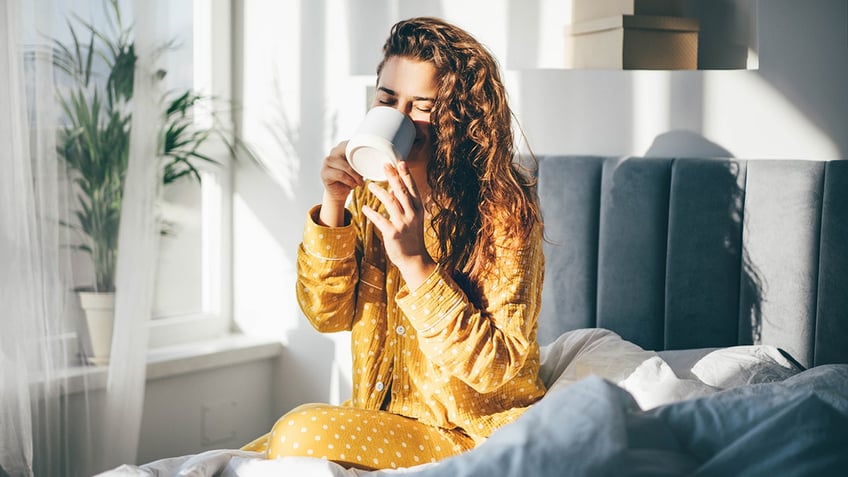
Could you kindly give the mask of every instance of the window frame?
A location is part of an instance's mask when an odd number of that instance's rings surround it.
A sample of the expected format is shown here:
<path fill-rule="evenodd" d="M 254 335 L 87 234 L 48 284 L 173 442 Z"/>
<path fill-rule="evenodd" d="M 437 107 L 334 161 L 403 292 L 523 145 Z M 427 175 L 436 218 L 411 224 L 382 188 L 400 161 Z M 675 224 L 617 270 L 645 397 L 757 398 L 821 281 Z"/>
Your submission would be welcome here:
<path fill-rule="evenodd" d="M 232 228 L 233 160 L 227 147 L 217 139 L 204 148 L 204 152 L 220 164 L 201 164 L 199 168 L 201 175 L 201 281 L 201 312 L 167 316 L 152 316 L 149 321 L 148 349 L 152 349 L 219 338 L 233 332 L 233 251 Z M 193 72 L 192 89 L 200 94 L 227 99 L 233 97 L 231 73 L 232 58 L 232 0 L 192 0 L 192 64 Z M 229 111 L 221 111 L 215 117 L 227 130 L 234 132 L 235 128 Z M 211 118 L 201 116 L 194 118 L 198 125 L 208 124 Z"/>

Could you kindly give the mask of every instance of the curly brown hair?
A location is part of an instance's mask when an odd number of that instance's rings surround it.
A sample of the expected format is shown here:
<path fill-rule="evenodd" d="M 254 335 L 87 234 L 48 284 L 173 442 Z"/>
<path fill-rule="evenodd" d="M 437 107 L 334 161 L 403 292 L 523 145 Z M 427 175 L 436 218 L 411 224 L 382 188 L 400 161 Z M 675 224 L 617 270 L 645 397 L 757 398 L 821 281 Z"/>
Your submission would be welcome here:
<path fill-rule="evenodd" d="M 437 96 L 431 115 L 431 124 L 434 132 L 435 154 L 428 164 L 427 172 L 434 209 L 431 225 L 439 238 L 440 255 L 439 263 L 450 271 L 464 274 L 469 278 L 479 276 L 494 259 L 497 247 L 521 248 L 528 239 L 531 230 L 542 221 L 535 193 L 535 174 L 522 169 L 514 159 L 516 152 L 512 127 L 512 114 L 496 60 L 484 46 L 464 30 L 437 18 L 419 17 L 401 21 L 394 25 L 383 47 L 383 59 L 377 69 L 378 78 L 385 61 L 394 56 L 432 63 L 436 70 L 438 81 Z"/>

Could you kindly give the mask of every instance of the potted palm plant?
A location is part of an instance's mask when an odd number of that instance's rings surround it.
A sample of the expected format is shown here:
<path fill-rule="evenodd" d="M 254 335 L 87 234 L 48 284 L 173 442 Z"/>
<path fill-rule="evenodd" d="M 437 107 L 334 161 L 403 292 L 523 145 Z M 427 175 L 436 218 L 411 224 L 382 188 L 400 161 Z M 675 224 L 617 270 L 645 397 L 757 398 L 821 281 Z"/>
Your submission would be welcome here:
<path fill-rule="evenodd" d="M 76 16 L 75 20 L 86 38 L 82 40 L 73 22 L 68 22 L 71 41 L 66 44 L 54 39 L 54 63 L 68 80 L 56 87 L 65 122 L 59 129 L 57 151 L 66 166 L 75 194 L 74 220 L 65 224 L 77 231 L 81 241 L 73 246 L 90 257 L 94 272 L 94 284 L 77 288 L 81 304 L 86 312 L 92 348 L 89 361 L 98 364 L 107 362 L 111 344 L 119 222 L 129 154 L 134 72 L 137 61 L 131 27 L 124 25 L 117 0 L 110 0 L 110 18 L 113 30 L 109 35 Z M 229 140 L 225 129 L 216 121 L 207 128 L 196 128 L 191 117 L 198 108 L 210 105 L 213 99 L 188 90 L 172 92 L 163 103 L 162 120 L 163 138 L 158 157 L 150 159 L 161 161 L 163 182 L 166 186 L 186 176 L 200 183 L 197 161 L 216 162 L 201 152 L 201 147 L 213 136 L 220 137 L 233 154 L 236 150 L 236 142 Z M 156 77 L 163 79 L 166 72 L 159 70 Z"/>

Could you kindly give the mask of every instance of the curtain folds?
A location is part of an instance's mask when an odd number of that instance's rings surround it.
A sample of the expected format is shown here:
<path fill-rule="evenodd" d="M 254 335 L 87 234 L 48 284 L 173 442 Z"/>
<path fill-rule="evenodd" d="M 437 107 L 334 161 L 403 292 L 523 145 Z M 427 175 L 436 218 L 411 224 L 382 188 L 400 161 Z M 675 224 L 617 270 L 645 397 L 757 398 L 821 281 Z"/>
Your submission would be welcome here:
<path fill-rule="evenodd" d="M 91 272 L 84 256 L 74 249 L 80 238 L 67 224 L 74 223 L 78 191 L 69 178 L 67 169 L 57 153 L 57 133 L 64 118 L 56 96 L 52 38 L 69 39 L 66 20 L 75 14 L 108 32 L 104 14 L 90 15 L 109 2 L 91 2 L 91 11 L 68 10 L 80 3 L 70 0 L 0 0 L 0 475 L 89 476 L 120 464 L 135 463 L 141 424 L 146 368 L 147 324 L 152 306 L 158 236 L 154 206 L 161 180 L 158 176 L 158 93 L 152 80 L 157 2 L 122 2 L 125 23 L 134 25 L 136 51 L 140 59 L 136 73 L 130 153 L 121 216 L 116 281 L 116 313 L 109 369 L 86 366 L 80 360 L 79 341 L 86 336 L 79 300 L 74 290 Z M 88 388 L 101 380 L 91 377 L 107 371 L 107 388 Z"/>
<path fill-rule="evenodd" d="M 146 370 L 146 351 L 149 334 L 148 321 L 152 314 L 154 295 L 155 268 L 159 239 L 159 227 L 156 220 L 156 202 L 161 182 L 159 163 L 155 160 L 160 140 L 158 136 L 162 107 L 154 75 L 155 71 L 156 2 L 136 2 L 134 12 L 135 50 L 138 57 L 134 80 L 132 128 L 127 175 L 118 244 L 119 251 L 116 274 L 116 292 L 115 325 L 111 353 L 104 424 L 103 468 L 108 469 L 122 464 L 135 463 L 140 433 Z"/>
<path fill-rule="evenodd" d="M 27 180 L 32 174 L 28 148 L 24 139 L 28 135 L 24 105 L 21 100 L 23 95 L 22 62 L 17 46 L 18 31 L 15 20 L 20 16 L 18 5 L 8 0 L 0 0 L 0 113 L 0 157 L 6 158 L 0 180 L 0 258 L 2 279 L 0 291 L 0 299 L 9 314 L 3 321 L 8 327 L 0 336 L 0 443 L 0 466 L 9 474 L 28 472 L 32 465 L 32 441 L 17 437 L 32 434 L 32 420 L 29 407 L 30 397 L 27 372 L 29 356 L 25 349 L 17 344 L 19 339 L 30 340 L 36 336 L 37 322 L 44 317 L 38 309 L 38 270 L 33 267 L 36 247 L 32 236 L 36 231 L 31 214 L 18 214 L 17 210 L 34 210 L 34 195 Z"/>
<path fill-rule="evenodd" d="M 67 303 L 70 294 L 64 272 L 68 270 L 67 232 L 59 223 L 68 218 L 68 210 L 61 200 L 62 185 L 59 178 L 59 166 L 55 152 L 55 130 L 52 70 L 50 49 L 36 39 L 35 30 L 45 31 L 45 21 L 22 27 L 22 18 L 31 16 L 34 3 L 24 5 L 16 0 L 0 0 L 0 112 L 0 155 L 3 172 L 0 176 L 0 265 L 0 297 L 2 320 L 0 335 L 0 465 L 8 475 L 65 475 L 69 473 L 69 440 L 62 400 L 67 381 L 61 372 L 72 365 L 64 337 L 70 318 Z"/>

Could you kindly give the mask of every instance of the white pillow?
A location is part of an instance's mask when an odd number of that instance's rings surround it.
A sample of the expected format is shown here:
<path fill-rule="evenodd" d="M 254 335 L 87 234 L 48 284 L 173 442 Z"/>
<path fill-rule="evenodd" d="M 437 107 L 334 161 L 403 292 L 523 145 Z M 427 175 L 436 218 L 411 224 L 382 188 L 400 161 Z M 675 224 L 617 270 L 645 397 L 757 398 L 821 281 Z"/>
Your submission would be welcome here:
<path fill-rule="evenodd" d="M 642 409 L 649 409 L 663 404 L 713 393 L 716 389 L 697 380 L 679 379 L 670 367 L 653 351 L 645 350 L 633 343 L 625 340 L 610 330 L 599 328 L 572 330 L 563 334 L 551 344 L 542 348 L 540 375 L 550 391 L 561 387 L 568 386 L 588 376 L 595 375 L 617 384 L 631 394 Z"/>
<path fill-rule="evenodd" d="M 630 392 L 641 408 L 648 409 L 664 404 L 711 394 L 719 390 L 741 385 L 782 380 L 801 370 L 772 346 L 747 346 L 656 352 L 643 349 L 609 330 L 598 328 L 568 331 L 549 345 L 542 347 L 540 375 L 550 390 L 569 385 L 590 375 L 596 375 L 615 383 Z"/>
<path fill-rule="evenodd" d="M 803 370 L 801 366 L 777 347 L 769 345 L 741 345 L 732 347 L 661 351 L 657 354 L 669 364 L 677 376 L 687 379 L 697 379 L 709 385 L 724 389 L 747 384 L 781 381 Z"/>

